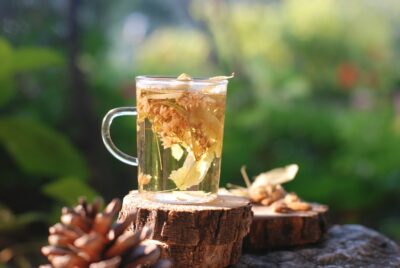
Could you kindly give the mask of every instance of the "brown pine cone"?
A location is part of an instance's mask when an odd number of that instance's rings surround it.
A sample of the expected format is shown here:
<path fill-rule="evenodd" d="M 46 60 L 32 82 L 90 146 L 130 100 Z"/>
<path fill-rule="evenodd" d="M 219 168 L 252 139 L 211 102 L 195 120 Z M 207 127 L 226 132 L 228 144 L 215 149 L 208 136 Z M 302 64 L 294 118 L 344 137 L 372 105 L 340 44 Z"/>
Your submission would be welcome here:
<path fill-rule="evenodd" d="M 157 245 L 144 242 L 153 231 L 146 227 L 136 233 L 124 232 L 136 217 L 136 212 L 131 213 L 124 221 L 113 223 L 114 219 L 121 207 L 121 203 L 119 199 L 112 200 L 106 207 L 103 212 L 99 212 L 100 204 L 100 199 L 96 199 L 92 204 L 87 203 L 85 199 L 81 198 L 78 205 L 73 208 L 62 208 L 61 222 L 49 228 L 49 235 L 48 240 L 50 245 L 43 247 L 42 252 L 48 259 L 51 264 L 40 267 L 67 268 L 110 268 L 125 267 L 129 268 L 140 267 L 146 267 L 167 268 L 172 267 L 172 263 L 168 260 L 160 260 L 160 250 Z"/>

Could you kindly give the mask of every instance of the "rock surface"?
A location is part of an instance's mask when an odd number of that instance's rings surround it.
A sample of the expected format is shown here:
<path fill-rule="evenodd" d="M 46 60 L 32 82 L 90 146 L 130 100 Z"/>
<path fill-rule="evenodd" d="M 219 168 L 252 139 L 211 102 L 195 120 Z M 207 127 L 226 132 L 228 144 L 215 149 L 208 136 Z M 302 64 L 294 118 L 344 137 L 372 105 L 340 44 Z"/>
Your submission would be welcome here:
<path fill-rule="evenodd" d="M 238 268 L 251 267 L 261 267 L 276 268 L 281 267 L 285 268 L 298 267 L 307 268 L 320 267 L 339 268 L 368 267 L 372 268 L 374 267 L 381 268 L 400 267 L 400 247 L 395 243 L 376 231 L 367 228 L 360 225 L 344 225 L 332 227 L 328 232 L 326 239 L 320 243 L 315 245 L 287 250 L 272 251 L 263 255 L 243 254 L 239 263 L 234 267 Z"/>

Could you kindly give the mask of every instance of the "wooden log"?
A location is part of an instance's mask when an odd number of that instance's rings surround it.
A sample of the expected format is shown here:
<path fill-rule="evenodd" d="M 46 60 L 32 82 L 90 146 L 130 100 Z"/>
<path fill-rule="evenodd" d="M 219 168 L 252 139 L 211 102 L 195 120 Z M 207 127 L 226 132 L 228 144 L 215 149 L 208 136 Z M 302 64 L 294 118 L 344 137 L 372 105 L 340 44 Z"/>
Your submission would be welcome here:
<path fill-rule="evenodd" d="M 279 213 L 275 212 L 272 207 L 254 205 L 252 209 L 254 214 L 254 218 L 252 223 L 250 232 L 244 241 L 244 248 L 246 252 L 264 252 L 270 249 L 276 249 L 302 245 L 313 243 L 320 241 L 328 229 L 328 207 L 324 205 L 312 204 L 312 210 L 301 212 Z"/>
<path fill-rule="evenodd" d="M 130 231 L 134 231 L 147 225 L 153 228 L 153 232 L 151 239 L 160 241 L 169 248 L 163 247 L 163 254 L 168 255 L 174 260 L 174 267 L 225 267 L 237 263 L 240 257 L 242 248 L 242 241 L 249 231 L 252 218 L 251 205 L 247 199 L 239 197 L 227 195 L 219 195 L 217 199 L 209 203 L 192 205 L 180 205 L 159 203 L 144 199 L 135 191 L 125 196 L 122 209 L 119 216 L 121 220 L 127 216 L 133 209 L 137 209 L 137 219 L 131 226 Z"/>

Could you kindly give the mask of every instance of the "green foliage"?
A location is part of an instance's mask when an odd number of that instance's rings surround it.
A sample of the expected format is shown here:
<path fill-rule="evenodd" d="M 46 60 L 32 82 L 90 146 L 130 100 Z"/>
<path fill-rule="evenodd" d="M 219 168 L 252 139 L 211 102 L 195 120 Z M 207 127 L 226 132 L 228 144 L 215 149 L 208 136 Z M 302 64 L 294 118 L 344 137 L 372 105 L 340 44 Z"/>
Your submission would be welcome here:
<path fill-rule="evenodd" d="M 397 153 L 400 149 L 400 133 L 394 129 L 393 115 L 389 112 L 383 111 L 379 113 L 375 112 L 354 113 L 343 115 L 338 119 L 339 128 L 337 133 L 342 147 L 336 159 L 335 167 L 346 174 L 351 174 L 365 181 L 378 181 L 382 186 L 386 186 L 393 172 L 396 172 L 398 166 Z"/>
<path fill-rule="evenodd" d="M 46 220 L 46 216 L 42 213 L 33 212 L 29 212 L 18 215 L 14 215 L 11 210 L 10 210 L 4 206 L 0 206 L 0 234 L 6 235 L 9 232 L 15 232 L 24 228 L 30 224 L 36 222 L 40 221 L 44 221 L 45 218 Z"/>
<path fill-rule="evenodd" d="M 15 75 L 22 72 L 32 72 L 50 67 L 61 66 L 64 64 L 64 58 L 57 52 L 51 49 L 36 47 L 25 47 L 17 49 L 12 48 L 9 42 L 5 39 L 0 37 L 0 58 L 2 62 L 0 66 L 0 107 L 12 99 L 16 95 L 15 79 Z"/>
<path fill-rule="evenodd" d="M 44 186 L 42 190 L 47 196 L 51 197 L 56 200 L 63 204 L 71 206 L 75 204 L 80 196 L 85 196 L 90 200 L 99 195 L 89 186 L 83 181 L 73 177 L 66 177 L 57 180 L 48 184 Z"/>
<path fill-rule="evenodd" d="M 392 237 L 394 237 L 398 242 L 400 239 L 400 220 L 397 218 L 396 218 L 392 217 L 394 218 L 389 218 L 383 221 L 383 222 L 380 229 L 383 232 L 388 234 Z"/>
<path fill-rule="evenodd" d="M 88 177 L 88 171 L 84 160 L 80 154 L 71 144 L 65 136 L 53 130 L 42 123 L 25 118 L 13 117 L 4 117 L 0 119 L 0 143 L 2 144 L 22 170 L 30 174 L 52 176 L 77 176 L 78 178 L 85 179 Z"/>
<path fill-rule="evenodd" d="M 15 93 L 15 84 L 14 79 L 7 77 L 2 77 L 4 78 L 0 78 L 0 84 L 1 82 L 0 91 L 0 107 L 6 103 L 14 97 Z"/>
<path fill-rule="evenodd" d="M 6 115 L 0 116 L 0 143 L 13 159 L 23 172 L 31 175 L 51 177 L 70 176 L 74 176 L 81 179 L 87 179 L 88 175 L 88 169 L 84 160 L 80 153 L 69 141 L 67 137 L 39 121 L 25 117 L 21 117 Z M 3 63 L 0 67 L 0 106 L 8 102 L 14 97 L 16 92 L 15 81 L 17 74 L 30 72 L 31 73 L 53 67 L 64 65 L 64 59 L 61 54 L 51 49 L 38 47 L 30 47 L 12 48 L 8 41 L 4 38 L 0 38 L 0 53 Z"/>
<path fill-rule="evenodd" d="M 378 209 L 385 195 L 395 193 L 400 187 L 397 169 L 398 162 L 396 155 L 400 147 L 399 133 L 393 130 L 393 115 L 384 109 L 377 112 L 338 109 L 334 106 L 322 106 L 313 104 L 309 102 L 297 102 L 290 104 L 284 104 L 244 111 L 238 115 L 232 112 L 227 114 L 228 122 L 230 117 L 237 116 L 236 125 L 227 124 L 224 144 L 222 185 L 228 182 L 243 183 L 237 168 L 244 164 L 248 165 L 249 174 L 255 175 L 271 168 L 291 163 L 297 163 L 301 166 L 297 179 L 287 185 L 289 190 L 294 190 L 306 199 L 330 204 L 334 208 L 340 210 L 351 210 Z M 242 138 L 251 136 L 251 140 Z"/>
<path fill-rule="evenodd" d="M 223 2 L 214 5 L 195 0 L 192 10 L 195 17 L 207 25 L 221 66 L 229 66 L 237 72 L 237 79 L 246 81 L 241 94 L 234 84 L 229 86 L 228 109 L 226 122 L 222 174 L 222 183 L 233 181 L 240 183 L 239 167 L 244 163 L 248 166 L 249 173 L 254 175 L 274 167 L 297 162 L 301 166 L 298 178 L 286 186 L 306 199 L 327 203 L 339 211 L 360 211 L 367 209 L 378 211 L 385 197 L 392 196 L 399 187 L 396 155 L 400 148 L 399 133 L 395 126 L 399 116 L 390 111 L 392 101 L 389 94 L 399 76 L 393 72 L 397 65 L 394 42 L 395 28 L 384 10 L 371 9 L 365 3 L 358 1 L 336 1 L 314 0 L 310 1 L 288 0 L 277 5 L 273 4 L 236 2 Z M 397 6 L 390 12 L 400 11 Z"/>
<path fill-rule="evenodd" d="M 209 72 L 214 67 L 208 63 L 208 57 L 211 51 L 205 35 L 203 33 L 189 30 L 184 28 L 180 29 L 168 28 L 161 28 L 153 33 L 138 49 L 137 58 L 138 56 L 138 66 L 140 66 L 140 72 L 145 74 L 150 73 L 173 75 L 178 75 L 183 72 L 196 74 L 198 75 L 202 73 Z M 164 64 L 159 64 L 161 62 Z"/>
<path fill-rule="evenodd" d="M 30 251 L 38 253 L 37 245 L 32 243 L 19 243 L 19 241 L 27 241 L 26 236 L 37 236 L 31 228 L 53 220 L 53 214 L 36 212 L 37 206 L 46 200 L 46 195 L 55 199 L 59 204 L 70 204 L 76 200 L 77 195 L 85 195 L 92 196 L 96 194 L 83 180 L 87 180 L 89 176 L 88 168 L 82 154 L 72 145 L 67 136 L 50 127 L 48 123 L 43 123 L 38 115 L 32 110 L 35 92 L 32 81 L 36 80 L 41 75 L 40 71 L 64 66 L 64 56 L 52 49 L 37 47 L 24 47 L 12 48 L 7 40 L 0 38 L 0 93 L 0 158 L 7 157 L 0 161 L 6 163 L 2 165 L 0 187 L 10 188 L 10 180 L 14 180 L 11 184 L 16 186 L 20 182 L 34 186 L 31 191 L 39 191 L 29 195 L 34 203 L 28 203 L 19 195 L 6 204 L 10 209 L 0 205 L 0 248 L 6 247 L 11 254 L 16 267 L 31 267 L 25 255 Z M 15 198 L 21 198 L 23 206 L 23 213 L 13 213 L 11 209 L 18 208 L 20 201 Z M 40 192 L 43 182 L 49 180 L 53 181 L 44 186 L 42 196 Z M 51 105 L 45 106 L 38 104 L 39 109 L 45 109 Z M 57 207 L 53 204 L 46 206 L 53 210 Z M 68 179 L 67 176 L 73 176 L 75 180 Z M 53 113 L 48 109 L 44 114 Z M 30 86 L 34 91 L 26 91 Z M 25 89 L 24 95 L 18 94 Z M 28 103 L 24 102 L 28 96 Z M 27 86 L 27 80 L 31 85 Z"/>
<path fill-rule="evenodd" d="M 394 29 L 383 10 L 372 9 L 367 5 L 359 1 L 348 3 L 343 1 L 317 0 L 309 1 L 287 0 L 278 5 L 258 3 L 249 4 L 243 1 L 233 3 L 221 2 L 219 6 L 196 0 L 193 11 L 197 18 L 205 22 L 211 30 L 212 38 L 222 64 L 235 68 L 238 74 L 245 75 L 261 103 L 287 94 L 293 83 L 293 78 L 305 85 L 302 96 L 313 91 L 336 94 L 336 90 L 360 87 L 387 90 L 388 85 L 393 82 L 393 68 L 395 64 L 393 43 Z M 346 83 L 339 77 L 344 66 L 354 67 L 355 77 Z M 379 77 L 378 83 L 373 77 Z M 366 24 L 369 30 L 365 31 Z"/>
<path fill-rule="evenodd" d="M 159 5 L 153 1 L 139 1 L 134 5 L 128 0 L 122 0 L 111 4 L 106 1 L 87 1 L 79 12 L 82 16 L 81 50 L 77 61 L 84 74 L 84 80 L 90 88 L 90 97 L 99 120 L 111 107 L 134 104 L 133 74 L 177 75 L 183 72 L 201 76 L 236 73 L 236 77 L 229 82 L 222 162 L 221 187 L 228 182 L 242 184 L 239 168 L 246 164 L 249 176 L 290 163 L 299 163 L 300 170 L 297 178 L 285 186 L 289 191 L 295 191 L 304 199 L 328 204 L 333 212 L 333 222 L 359 222 L 375 227 L 400 240 L 398 207 L 400 186 L 398 162 L 400 126 L 399 70 L 400 64 L 398 30 L 400 7 L 395 0 L 381 0 L 377 6 L 371 1 L 319 0 L 249 1 L 192 1 L 178 9 L 174 1 Z M 42 214 L 28 211 L 38 210 L 46 212 L 45 220 L 50 221 L 59 216 L 59 206 L 75 204 L 77 196 L 85 195 L 91 198 L 96 195 L 82 149 L 75 148 L 70 139 L 79 135 L 80 129 L 57 130 L 75 107 L 68 105 L 70 91 L 64 83 L 68 74 L 65 66 L 67 54 L 58 49 L 31 46 L 36 43 L 61 44 L 53 26 L 65 23 L 63 15 L 44 22 L 43 32 L 36 14 L 50 15 L 37 4 L 32 4 L 33 9 L 23 15 L 27 22 L 35 24 L 38 32 L 11 34 L 0 28 L 8 37 L 0 39 L 0 188 L 7 189 L 23 183 L 37 192 L 33 202 L 22 207 L 9 197 L 1 201 L 9 208 L 0 207 L 0 232 L 19 234 L 29 231 L 30 224 L 42 221 Z M 118 119 L 113 132 L 118 146 L 135 156 L 135 134 L 133 118 Z M 126 177 L 137 172 L 115 161 L 109 161 L 106 168 Z M 114 192 L 126 193 L 126 186 L 120 180 L 112 182 Z M 141 23 L 120 27 L 132 12 Z M 105 33 L 104 24 L 109 24 L 108 15 L 113 18 L 110 27 L 114 34 Z M 16 236 L 6 241 L 7 245 L 23 239 Z M 111 14 L 98 16 L 100 10 Z M 18 14 L 16 19 L 8 19 L 18 25 Z M 101 144 L 99 136 L 91 138 Z M 115 41 L 105 42 L 112 35 Z M 185 26 L 177 25 L 184 20 Z M 58 48 L 65 49 L 64 43 Z"/>
<path fill-rule="evenodd" d="M 2 62 L 0 65 L 0 107 L 10 100 L 14 96 L 15 92 L 15 87 L 13 77 L 11 76 L 12 72 L 11 65 L 12 67 L 12 49 L 8 42 L 0 37 L 0 58 Z"/>
<path fill-rule="evenodd" d="M 15 50 L 13 57 L 14 64 L 13 65 L 13 70 L 16 72 L 24 72 L 28 71 L 31 72 L 33 71 L 51 67 L 60 66 L 64 65 L 64 58 L 58 53 L 53 50 L 45 48 L 33 47 L 24 47 L 19 49 Z"/>

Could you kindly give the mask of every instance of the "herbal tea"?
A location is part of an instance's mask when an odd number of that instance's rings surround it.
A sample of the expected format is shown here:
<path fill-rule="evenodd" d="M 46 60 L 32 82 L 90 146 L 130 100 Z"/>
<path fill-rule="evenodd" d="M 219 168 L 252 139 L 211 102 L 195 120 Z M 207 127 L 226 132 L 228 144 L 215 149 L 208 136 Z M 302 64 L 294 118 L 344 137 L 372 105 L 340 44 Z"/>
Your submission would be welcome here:
<path fill-rule="evenodd" d="M 226 94 L 226 80 L 206 80 L 202 82 L 192 83 L 191 78 L 181 77 L 171 82 L 165 83 L 137 83 L 137 120 L 139 172 L 138 179 L 139 191 L 148 198 L 163 202 L 176 203 L 199 203 L 213 200 L 216 196 L 219 185 L 220 169 L 224 121 Z"/>

